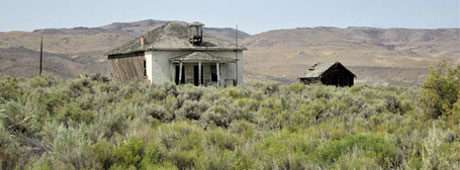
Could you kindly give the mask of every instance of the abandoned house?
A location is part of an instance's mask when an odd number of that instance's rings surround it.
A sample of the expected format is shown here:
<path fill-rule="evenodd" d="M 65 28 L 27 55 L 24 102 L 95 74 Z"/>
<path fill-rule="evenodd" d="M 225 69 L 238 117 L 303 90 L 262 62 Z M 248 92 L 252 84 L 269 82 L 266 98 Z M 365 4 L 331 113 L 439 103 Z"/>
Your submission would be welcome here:
<path fill-rule="evenodd" d="M 129 80 L 145 80 L 150 83 L 159 84 L 171 82 L 178 84 L 211 85 L 237 85 L 243 83 L 243 52 L 246 48 L 237 46 L 237 41 L 228 40 L 209 34 L 204 31 L 204 24 L 196 22 L 191 24 L 183 22 L 169 22 L 161 26 L 124 45 L 109 52 L 108 58 L 112 65 L 112 77 L 116 80 L 124 81 Z"/>
<path fill-rule="evenodd" d="M 354 78 L 357 76 L 349 70 L 343 65 L 339 62 L 334 62 L 332 63 L 319 63 L 314 65 L 307 69 L 305 74 L 299 78 L 300 81 L 306 84 L 323 83 L 321 84 L 328 85 L 332 85 L 340 87 L 349 86 L 353 86 L 354 84 Z"/>

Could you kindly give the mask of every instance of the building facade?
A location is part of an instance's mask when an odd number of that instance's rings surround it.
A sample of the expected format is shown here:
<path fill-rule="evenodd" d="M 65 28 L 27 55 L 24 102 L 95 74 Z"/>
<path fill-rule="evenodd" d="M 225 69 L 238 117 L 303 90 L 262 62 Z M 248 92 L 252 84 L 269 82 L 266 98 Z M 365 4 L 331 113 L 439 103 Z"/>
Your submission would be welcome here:
<path fill-rule="evenodd" d="M 244 72 L 243 53 L 247 48 L 240 47 L 235 43 L 227 41 L 211 35 L 206 34 L 203 30 L 203 24 L 198 23 L 170 22 L 118 48 L 113 50 L 108 54 L 108 58 L 112 64 L 112 73 L 113 79 L 122 81 L 133 80 L 144 80 L 150 83 L 159 84 L 167 83 L 203 85 L 237 85 L 243 83 L 243 74 Z"/>

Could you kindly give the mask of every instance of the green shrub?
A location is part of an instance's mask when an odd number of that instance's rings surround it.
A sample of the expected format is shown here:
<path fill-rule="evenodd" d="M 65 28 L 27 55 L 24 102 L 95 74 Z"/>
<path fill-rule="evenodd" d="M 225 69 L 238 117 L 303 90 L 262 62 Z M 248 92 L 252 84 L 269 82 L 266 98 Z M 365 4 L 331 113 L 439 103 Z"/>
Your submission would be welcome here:
<path fill-rule="evenodd" d="M 186 100 L 183 104 L 181 108 L 178 109 L 175 113 L 178 117 L 183 118 L 194 120 L 199 120 L 201 116 L 208 108 L 209 107 L 207 103 L 189 100 Z"/>
<path fill-rule="evenodd" d="M 22 93 L 23 93 L 19 87 L 17 78 L 7 77 L 0 77 L 0 102 L 5 101 L 12 100 L 16 100 L 21 97 Z"/>
<path fill-rule="evenodd" d="M 208 124 L 212 124 L 220 127 L 227 128 L 231 123 L 235 118 L 236 120 L 236 115 L 233 115 L 229 108 L 224 105 L 217 105 L 210 107 L 204 114 L 202 118 L 202 119 L 208 126 Z"/>
<path fill-rule="evenodd" d="M 340 157 L 336 162 L 331 169 L 335 169 L 339 170 L 346 169 L 382 169 L 382 168 L 374 157 L 372 157 L 365 153 L 361 153 L 363 152 L 359 150 L 352 150 L 352 151 L 341 156 Z"/>
<path fill-rule="evenodd" d="M 299 133 L 291 133 L 287 131 L 281 131 L 283 132 L 272 134 L 274 135 L 266 138 L 266 139 L 256 146 L 257 150 L 260 150 L 260 155 L 257 156 L 262 159 L 264 169 L 305 169 L 308 162 L 306 162 L 308 154 L 314 151 L 315 147 L 318 145 L 317 141 L 311 139 Z"/>
<path fill-rule="evenodd" d="M 113 149 L 113 154 L 115 163 L 114 167 L 129 167 L 140 168 L 140 164 L 144 154 L 145 146 L 144 141 L 140 139 L 132 138 L 131 138 L 119 145 Z"/>
<path fill-rule="evenodd" d="M 405 87 L 356 85 L 350 88 L 342 88 L 296 83 L 289 85 L 262 83 L 250 83 L 243 86 L 227 88 L 215 87 L 197 87 L 190 85 L 177 86 L 172 84 L 152 85 L 142 82 L 112 82 L 100 76 L 85 76 L 71 80 L 63 80 L 50 77 L 21 78 L 0 77 L 0 164 L 1 169 L 184 169 L 458 169 L 460 157 L 460 138 L 459 131 L 460 103 L 458 99 L 458 67 L 440 71 L 428 78 L 422 88 Z M 432 113 L 443 113 L 436 119 L 431 119 Z M 431 117 L 423 116 L 426 112 Z M 430 128 L 434 123 L 437 128 Z"/>
<path fill-rule="evenodd" d="M 248 91 L 244 90 L 246 89 L 234 87 L 230 87 L 228 88 L 227 88 L 223 90 L 223 94 L 222 95 L 230 97 L 232 99 L 237 99 L 247 97 L 249 96 Z"/>
<path fill-rule="evenodd" d="M 179 96 L 177 97 L 185 101 L 188 100 L 196 101 L 200 100 L 203 95 L 203 89 L 199 87 L 196 87 L 192 85 L 188 84 L 185 85 L 178 89 Z"/>
<path fill-rule="evenodd" d="M 0 110 L 4 110 L 0 114 L 0 125 L 5 129 L 11 133 L 20 134 L 31 137 L 36 137 L 40 131 L 42 127 L 40 120 L 41 119 L 40 115 L 35 115 L 28 111 L 24 104 L 13 101 L 8 102 L 8 103 L 0 105 Z"/>
<path fill-rule="evenodd" d="M 241 167 L 236 168 L 235 165 L 237 160 L 235 160 L 236 156 L 235 152 L 230 151 L 226 150 L 223 151 L 219 150 L 210 150 L 210 154 L 206 156 L 205 160 L 200 161 L 205 165 L 201 165 L 203 169 L 212 170 L 228 170 L 239 169 L 243 169 L 245 168 Z"/>
<path fill-rule="evenodd" d="M 256 133 L 257 130 L 254 124 L 247 122 L 249 121 L 242 120 L 238 120 L 232 122 L 229 128 L 230 132 L 237 134 L 238 134 L 243 137 L 249 139 L 253 137 Z"/>
<path fill-rule="evenodd" d="M 206 137 L 207 145 L 216 147 L 220 150 L 230 150 L 232 151 L 236 149 L 240 144 L 238 137 L 233 134 L 227 132 L 219 128 L 218 128 L 210 130 L 205 134 L 207 134 Z"/>
<path fill-rule="evenodd" d="M 157 132 L 155 137 L 154 135 L 155 142 L 158 146 L 159 153 L 160 157 L 164 158 L 175 164 L 179 169 L 190 169 L 194 167 L 199 165 L 199 156 L 202 155 L 203 149 L 203 144 L 202 131 L 198 127 L 194 126 L 190 126 L 184 122 L 180 122 L 158 127 Z"/>
<path fill-rule="evenodd" d="M 431 69 L 425 81 L 422 86 L 421 102 L 427 114 L 434 118 L 438 118 L 440 116 L 448 114 L 452 111 L 453 106 L 457 101 L 460 89 L 460 66 L 453 68 L 446 64 L 443 64 Z"/>
<path fill-rule="evenodd" d="M 14 137 L 9 135 L 9 134 L 4 127 L 0 127 L 0 167 L 7 169 L 14 169 L 14 167 L 18 165 L 19 161 L 23 155 L 21 155 L 25 153 L 24 152 L 20 145 L 19 141 L 17 141 Z"/>
<path fill-rule="evenodd" d="M 170 121 L 174 119 L 174 115 L 167 111 L 164 107 L 157 105 L 148 105 L 145 109 L 144 107 L 144 111 L 147 115 L 159 120 L 164 121 Z"/>
<path fill-rule="evenodd" d="M 281 128 L 281 123 L 280 116 L 278 115 L 282 114 L 283 110 L 283 105 L 282 100 L 279 99 L 274 97 L 269 97 L 271 98 L 267 98 L 262 101 L 261 102 L 260 107 L 257 113 L 256 112 L 257 118 L 257 122 L 264 127 L 271 129 L 277 129 Z"/>
<path fill-rule="evenodd" d="M 111 138 L 115 136 L 117 135 L 115 134 L 123 134 L 126 132 L 126 128 L 128 127 L 127 117 L 125 113 L 117 112 L 99 112 L 96 116 L 95 121 L 92 122 L 97 122 L 90 125 L 89 126 L 89 130 L 88 134 L 93 140 L 97 140 L 104 137 L 107 138 Z"/>
<path fill-rule="evenodd" d="M 288 93 L 289 92 L 290 92 L 294 94 L 298 94 L 303 92 L 302 91 L 305 89 L 305 85 L 303 83 L 297 82 L 298 83 L 294 83 L 287 86 Z"/>
<path fill-rule="evenodd" d="M 159 147 L 156 143 L 150 143 L 145 147 L 144 156 L 141 163 L 141 164 L 143 168 L 147 168 L 151 166 L 155 166 L 160 165 L 165 158 L 164 159 L 164 154 L 163 156 Z"/>
<path fill-rule="evenodd" d="M 448 122 L 449 127 L 454 127 L 460 124 L 460 100 L 456 100 L 458 101 L 454 104 L 453 108 L 450 113 L 447 119 L 447 124 Z M 460 98 L 460 93 L 459 96 Z"/>
<path fill-rule="evenodd" d="M 366 134 L 360 134 L 356 135 L 348 136 L 342 139 L 334 141 L 327 142 L 319 146 L 315 153 L 311 155 L 313 159 L 319 161 L 325 165 L 329 165 L 334 163 L 338 160 L 343 156 L 352 152 L 357 151 L 361 152 L 365 155 L 371 159 L 375 159 L 379 165 L 389 168 L 396 168 L 393 166 L 399 165 L 397 161 L 396 157 L 398 150 L 394 143 L 389 140 L 382 137 L 376 135 Z"/>
<path fill-rule="evenodd" d="M 113 144 L 103 140 L 102 140 L 91 146 L 92 153 L 93 153 L 95 158 L 98 163 L 98 169 L 108 169 L 114 164 L 115 160 L 115 158 L 113 154 L 114 147 Z"/>
<path fill-rule="evenodd" d="M 295 119 L 299 120 L 298 119 L 303 120 L 304 123 L 316 123 L 323 119 L 327 117 L 328 109 L 326 101 L 322 99 L 318 99 L 308 103 L 301 104 L 298 111 L 298 118 Z"/>
<path fill-rule="evenodd" d="M 67 125 L 69 125 L 69 123 L 77 123 L 75 124 L 84 123 L 89 123 L 94 120 L 95 114 L 96 113 L 89 111 L 83 110 L 81 109 L 82 107 L 74 103 L 70 104 L 64 105 L 56 109 L 57 116 L 56 114 L 56 116 L 58 121 L 62 122 Z"/>
<path fill-rule="evenodd" d="M 56 131 L 56 135 L 53 141 L 52 146 L 51 154 L 52 158 L 51 162 L 53 167 L 59 168 L 64 168 L 81 169 L 87 167 L 93 167 L 97 166 L 94 158 L 91 153 L 90 142 L 86 135 L 85 136 L 84 128 L 67 128 L 63 126 L 59 126 Z"/>
<path fill-rule="evenodd" d="M 33 88 L 45 87 L 49 87 L 54 84 L 55 84 L 55 80 L 53 80 L 53 77 L 46 77 L 36 76 L 38 77 L 34 77 L 30 79 L 30 86 Z"/>

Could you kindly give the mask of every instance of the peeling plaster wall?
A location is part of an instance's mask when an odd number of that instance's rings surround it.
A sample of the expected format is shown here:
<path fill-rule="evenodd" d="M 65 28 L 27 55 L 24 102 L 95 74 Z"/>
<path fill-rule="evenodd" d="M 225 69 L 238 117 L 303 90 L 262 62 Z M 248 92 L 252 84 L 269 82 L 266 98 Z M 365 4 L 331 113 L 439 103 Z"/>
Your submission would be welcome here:
<path fill-rule="evenodd" d="M 175 65 L 170 63 L 169 59 L 191 53 L 193 51 L 149 51 L 144 53 L 145 55 L 147 72 L 147 76 L 151 83 L 157 84 L 161 84 L 169 82 L 174 84 L 175 78 Z M 221 80 L 238 78 L 238 84 L 244 83 L 243 78 L 244 69 L 243 65 L 244 57 L 242 52 L 238 52 L 238 75 L 236 75 L 236 66 L 234 63 L 220 64 Z M 229 51 L 209 51 L 210 54 L 222 57 L 232 58 L 236 58 L 235 52 Z M 184 74 L 193 74 L 193 67 L 191 69 L 185 70 L 187 72 Z M 191 71 L 192 73 L 186 73 Z"/>

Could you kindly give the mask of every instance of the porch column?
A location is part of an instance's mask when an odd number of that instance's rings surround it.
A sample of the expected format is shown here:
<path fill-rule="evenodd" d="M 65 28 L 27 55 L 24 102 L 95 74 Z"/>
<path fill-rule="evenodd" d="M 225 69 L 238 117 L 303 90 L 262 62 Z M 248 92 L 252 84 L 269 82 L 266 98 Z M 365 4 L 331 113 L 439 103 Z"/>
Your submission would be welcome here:
<path fill-rule="evenodd" d="M 179 80 L 178 84 L 181 84 L 182 78 L 182 74 L 183 64 L 184 63 L 180 62 L 179 67 Z"/>
<path fill-rule="evenodd" d="M 219 87 L 220 85 L 220 63 L 216 63 L 216 67 L 217 77 L 217 83 Z"/>
<path fill-rule="evenodd" d="M 202 83 L 201 76 L 202 78 L 201 74 L 202 76 L 202 65 L 200 61 L 198 64 L 198 75 L 199 85 L 203 84 Z"/>

